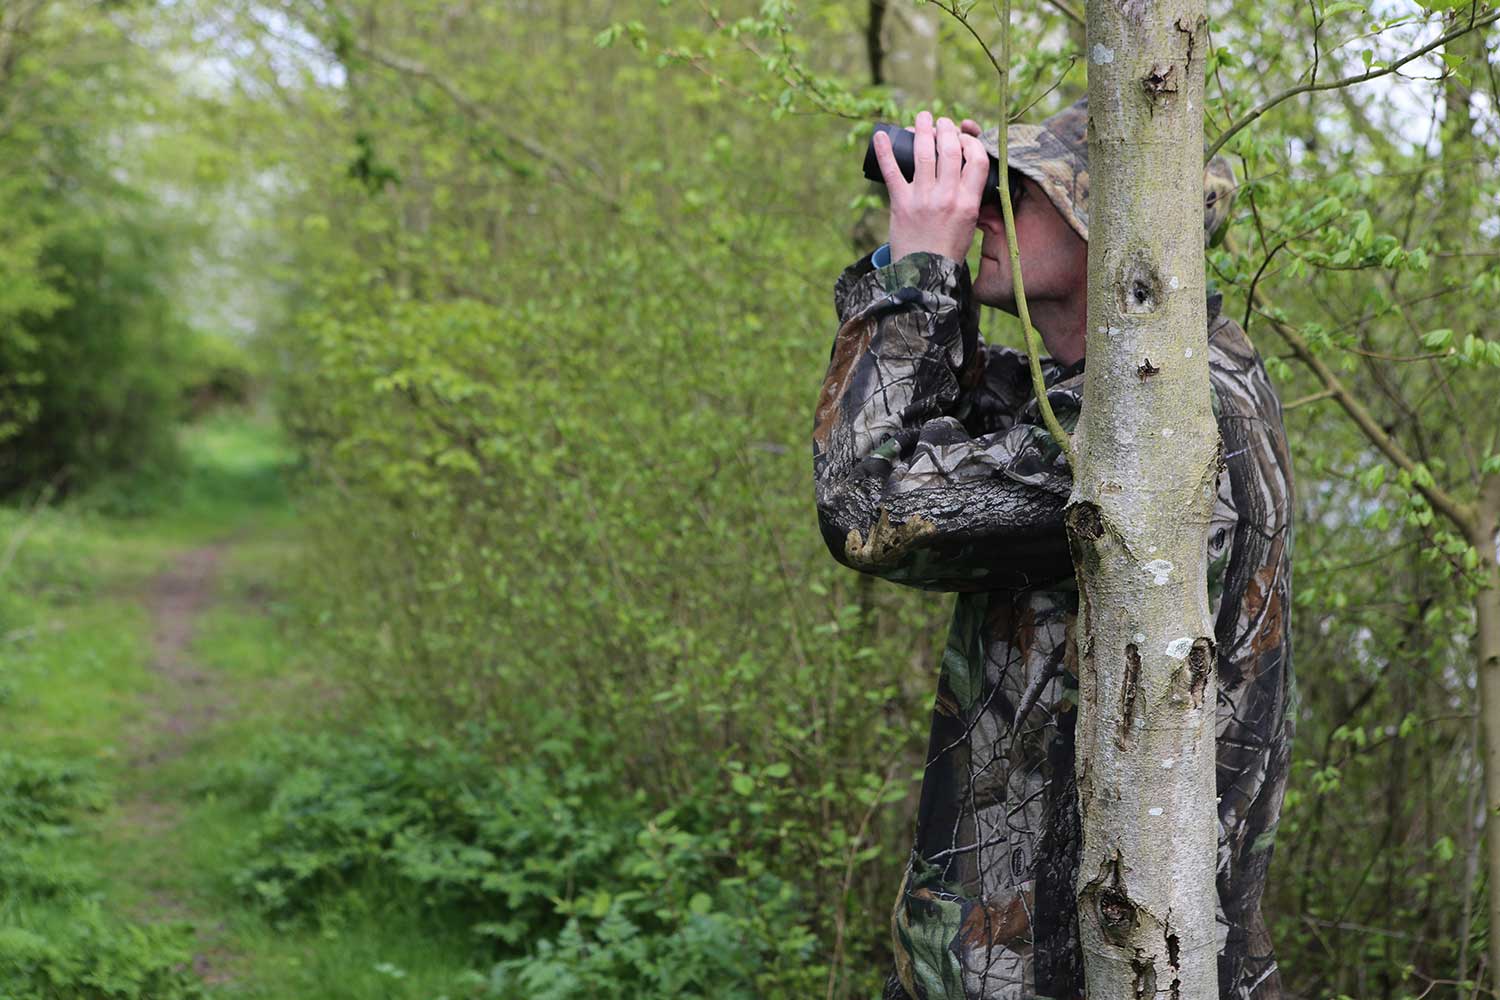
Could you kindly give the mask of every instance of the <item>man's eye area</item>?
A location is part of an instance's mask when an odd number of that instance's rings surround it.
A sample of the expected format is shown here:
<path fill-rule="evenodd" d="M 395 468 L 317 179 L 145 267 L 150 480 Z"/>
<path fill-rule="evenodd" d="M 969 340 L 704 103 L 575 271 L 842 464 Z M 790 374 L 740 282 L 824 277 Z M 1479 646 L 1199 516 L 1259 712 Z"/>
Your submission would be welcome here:
<path fill-rule="evenodd" d="M 1008 172 L 1008 182 L 1009 196 L 1013 205 L 1019 202 L 1025 194 L 1025 188 L 1023 174 L 1011 168 Z"/>

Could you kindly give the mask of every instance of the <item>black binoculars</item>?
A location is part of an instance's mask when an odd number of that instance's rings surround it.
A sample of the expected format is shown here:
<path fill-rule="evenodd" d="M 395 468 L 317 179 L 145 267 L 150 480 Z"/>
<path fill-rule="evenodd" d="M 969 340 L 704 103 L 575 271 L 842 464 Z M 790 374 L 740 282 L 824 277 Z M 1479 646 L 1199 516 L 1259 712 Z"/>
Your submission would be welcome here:
<path fill-rule="evenodd" d="M 905 179 L 910 182 L 914 175 L 914 133 L 901 126 L 878 122 L 874 128 L 864 162 L 864 174 L 868 179 L 883 184 L 884 180 L 874 148 L 874 134 L 883 132 L 889 136 L 894 157 Z M 997 203 L 999 199 L 998 188 L 1000 181 L 1000 164 L 996 158 L 989 157 L 989 175 L 986 181 L 982 202 Z"/>

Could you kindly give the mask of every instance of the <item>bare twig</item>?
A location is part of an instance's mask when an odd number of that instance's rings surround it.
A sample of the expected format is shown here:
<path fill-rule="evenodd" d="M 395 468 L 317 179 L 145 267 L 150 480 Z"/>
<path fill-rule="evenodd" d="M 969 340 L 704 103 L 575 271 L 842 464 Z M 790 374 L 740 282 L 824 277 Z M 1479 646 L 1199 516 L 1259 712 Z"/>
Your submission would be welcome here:
<path fill-rule="evenodd" d="M 1080 25 L 1086 25 L 1085 17 L 1064 0 L 1047 0 L 1048 3 L 1066 16 L 1071 20 Z"/>
<path fill-rule="evenodd" d="M 1287 411 L 1332 397 L 1334 394 L 1332 390 L 1325 389 L 1321 391 L 1310 394 L 1283 405 L 1283 411 Z"/>
<path fill-rule="evenodd" d="M 1272 108 L 1299 94 L 1343 88 L 1395 73 L 1402 66 L 1475 29 L 1500 19 L 1500 9 L 1441 35 L 1433 41 L 1381 68 L 1319 84 L 1311 81 L 1288 88 L 1261 102 L 1237 120 L 1211 144 L 1205 158 L 1210 158 L 1232 137 Z"/>

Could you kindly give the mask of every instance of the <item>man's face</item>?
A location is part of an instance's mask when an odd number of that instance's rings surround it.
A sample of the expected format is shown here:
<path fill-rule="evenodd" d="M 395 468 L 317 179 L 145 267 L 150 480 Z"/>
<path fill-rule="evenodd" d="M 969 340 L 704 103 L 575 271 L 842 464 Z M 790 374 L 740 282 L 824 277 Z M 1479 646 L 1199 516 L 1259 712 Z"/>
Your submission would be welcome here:
<path fill-rule="evenodd" d="M 1013 199 L 1017 241 L 1028 304 L 1063 300 L 1086 291 L 1087 273 L 1087 244 L 1070 226 L 1035 182 L 1013 173 L 1021 179 L 1019 200 Z M 985 203 L 981 208 L 977 225 L 982 234 L 981 261 L 973 286 L 974 296 L 981 303 L 1015 314 L 1014 288 L 1002 215 L 998 204 Z"/>

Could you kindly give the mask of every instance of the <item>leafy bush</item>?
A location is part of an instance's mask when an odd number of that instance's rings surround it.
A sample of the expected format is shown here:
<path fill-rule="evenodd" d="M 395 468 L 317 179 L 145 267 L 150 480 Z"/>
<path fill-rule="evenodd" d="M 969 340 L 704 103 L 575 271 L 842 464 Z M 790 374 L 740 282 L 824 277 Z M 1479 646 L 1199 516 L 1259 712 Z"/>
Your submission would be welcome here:
<path fill-rule="evenodd" d="M 650 814 L 640 794 L 621 794 L 619 778 L 598 749 L 556 741 L 527 763 L 497 767 L 481 740 L 414 739 L 391 727 L 357 738 L 322 737 L 285 743 L 235 778 L 242 792 L 267 806 L 235 882 L 271 913 L 303 918 L 322 900 L 346 886 L 421 901 L 435 917 L 466 920 L 480 943 L 476 954 L 499 960 L 488 973 L 470 977 L 484 995 L 502 997 L 801 997 L 827 974 L 816 958 L 800 894 L 790 883 L 735 857 L 718 806 Z"/>
<path fill-rule="evenodd" d="M 82 894 L 93 880 L 91 871 L 58 855 L 56 844 L 75 833 L 74 823 L 80 813 L 99 809 L 104 803 L 103 791 L 92 771 L 53 760 L 0 751 L 0 893 L 7 897 L 56 898 Z"/>
<path fill-rule="evenodd" d="M 499 309 L 477 302 L 393 303 L 385 315 L 319 317 L 303 387 L 316 409 L 295 411 L 294 425 L 333 488 L 311 500 L 312 544 L 299 593 L 310 613 L 306 630 L 347 684 L 430 725 L 487 719 L 498 759 L 519 762 L 558 731 L 591 733 L 608 742 L 611 767 L 647 796 L 646 813 L 683 806 L 722 817 L 734 854 L 799 887 L 822 956 L 843 954 L 860 989 L 873 988 L 885 959 L 889 904 L 909 847 L 911 778 L 919 772 L 931 689 L 919 665 L 931 661 L 946 601 L 861 583 L 827 557 L 806 489 L 805 420 L 789 369 L 817 370 L 795 327 L 774 321 L 751 327 L 688 315 L 684 302 L 711 301 L 696 261 L 680 270 L 621 251 L 576 273 L 559 261 L 561 301 Z"/>
<path fill-rule="evenodd" d="M 105 803 L 104 793 L 94 774 L 87 769 L 53 760 L 0 751 L 0 834 L 10 844 L 30 840 L 54 839 L 72 832 L 72 823 L 80 812 L 97 809 Z"/>
<path fill-rule="evenodd" d="M 191 340 L 188 330 L 173 313 L 155 247 L 161 236 L 151 222 L 126 215 L 105 227 L 88 215 L 90 205 L 71 209 L 81 214 L 59 230 L 44 256 L 44 267 L 58 274 L 66 304 L 46 317 L 26 323 L 38 346 L 30 366 L 37 379 L 31 391 L 37 417 L 0 445 L 0 490 L 15 490 L 50 481 L 72 490 L 108 475 L 142 469 L 171 468 L 176 460 L 173 429 L 180 412 L 181 360 Z"/>
<path fill-rule="evenodd" d="M 0 994 L 11 1000 L 189 1000 L 204 995 L 190 969 L 192 954 L 185 931 L 178 927 L 125 925 L 104 913 L 96 902 L 83 902 L 66 913 L 34 928 L 0 925 Z"/>
<path fill-rule="evenodd" d="M 158 114 L 150 109 L 161 70 L 116 12 L 86 11 L 34 5 L 9 51 L 6 91 L 11 127 L 0 136 L 0 340 L 0 494 L 29 492 L 48 484 L 74 491 L 107 476 L 173 465 L 172 428 L 179 411 L 182 362 L 192 339 L 177 301 L 176 283 L 192 232 L 183 195 L 143 163 L 151 154 L 146 131 L 125 144 L 121 131 Z M 66 57 L 81 45 L 95 53 L 86 72 Z"/>
<path fill-rule="evenodd" d="M 245 344 L 230 336 L 204 334 L 193 339 L 183 360 L 183 390 L 189 417 L 197 419 L 219 408 L 243 406 L 248 403 L 261 376 L 260 366 L 253 352 Z"/>
<path fill-rule="evenodd" d="M 187 1000 L 202 994 L 191 968 L 190 934 L 183 927 L 129 924 L 105 912 L 95 897 L 98 875 L 60 850 L 63 841 L 75 834 L 79 814 L 102 807 L 105 793 L 90 770 L 55 761 L 7 752 L 0 753 L 0 995 L 9 1000 Z"/>

